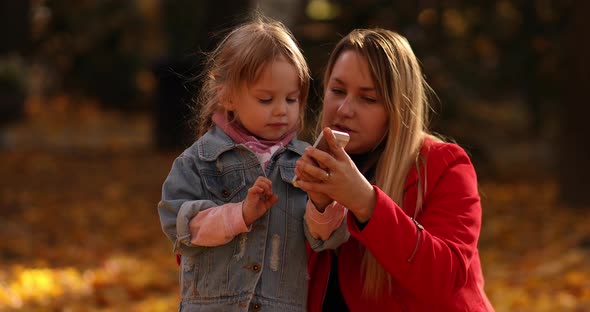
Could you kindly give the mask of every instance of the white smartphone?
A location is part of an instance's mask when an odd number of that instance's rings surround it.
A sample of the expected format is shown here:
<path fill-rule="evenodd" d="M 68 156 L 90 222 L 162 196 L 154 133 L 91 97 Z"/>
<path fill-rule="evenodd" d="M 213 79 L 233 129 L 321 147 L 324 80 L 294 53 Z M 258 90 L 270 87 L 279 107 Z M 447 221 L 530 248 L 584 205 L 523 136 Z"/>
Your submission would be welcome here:
<path fill-rule="evenodd" d="M 339 146 L 343 148 L 347 145 L 350 139 L 349 133 L 333 130 L 331 131 L 334 135 Z M 323 130 L 316 139 L 316 140 L 313 145 L 313 147 L 329 153 L 329 147 L 327 142 L 323 135 Z M 297 183 L 298 178 L 299 177 L 295 176 L 292 182 L 294 186 L 297 186 L 296 181 Z"/>

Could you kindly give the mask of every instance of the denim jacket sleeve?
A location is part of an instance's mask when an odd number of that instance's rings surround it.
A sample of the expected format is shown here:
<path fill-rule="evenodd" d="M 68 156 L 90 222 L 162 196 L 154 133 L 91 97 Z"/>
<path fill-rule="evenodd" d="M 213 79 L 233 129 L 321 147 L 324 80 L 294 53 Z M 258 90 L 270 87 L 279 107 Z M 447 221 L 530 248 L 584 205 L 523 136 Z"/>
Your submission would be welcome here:
<path fill-rule="evenodd" d="M 193 158 L 186 156 L 180 156 L 173 163 L 172 168 L 163 185 L 162 190 L 162 198 L 158 205 L 158 211 L 162 228 L 165 234 L 174 244 L 173 251 L 185 255 L 197 255 L 204 247 L 197 246 L 190 243 L 190 237 L 189 222 L 198 212 L 218 205 L 210 200 L 204 200 L 206 197 L 203 190 L 202 181 L 195 167 L 195 163 Z"/>

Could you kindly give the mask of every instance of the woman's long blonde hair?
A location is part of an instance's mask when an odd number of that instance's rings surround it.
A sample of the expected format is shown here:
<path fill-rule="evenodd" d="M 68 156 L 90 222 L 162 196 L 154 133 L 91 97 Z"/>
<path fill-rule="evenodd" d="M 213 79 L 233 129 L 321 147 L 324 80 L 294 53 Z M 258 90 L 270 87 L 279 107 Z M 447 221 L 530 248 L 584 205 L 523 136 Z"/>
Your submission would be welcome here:
<path fill-rule="evenodd" d="M 383 149 L 377 161 L 374 182 L 399 205 L 403 206 L 404 187 L 407 175 L 412 167 L 420 165 L 419 154 L 424 137 L 428 135 L 427 125 L 429 108 L 427 93 L 431 91 L 423 76 L 419 63 L 405 37 L 388 30 L 376 28 L 374 29 L 355 29 L 337 43 L 328 62 L 324 78 L 324 90 L 329 80 L 335 63 L 343 51 L 354 51 L 363 57 L 368 61 L 371 77 L 388 115 L 388 129 L 383 144 Z M 391 277 L 376 260 L 369 250 L 365 249 L 362 266 L 364 275 L 363 294 L 375 298 L 385 290 L 391 291 Z M 421 199 L 419 197 L 416 209 L 420 209 Z"/>
<path fill-rule="evenodd" d="M 299 130 L 303 127 L 310 82 L 310 72 L 306 61 L 292 33 L 281 23 L 256 12 L 249 21 L 231 30 L 221 41 L 214 50 L 207 55 L 205 72 L 199 77 L 203 80 L 201 89 L 197 99 L 196 128 L 197 139 L 205 134 L 212 126 L 212 117 L 214 113 L 223 109 L 220 101 L 246 84 L 247 85 L 255 82 L 264 67 L 282 57 L 293 65 L 298 72 L 300 90 L 299 97 L 300 108 L 299 121 Z"/>

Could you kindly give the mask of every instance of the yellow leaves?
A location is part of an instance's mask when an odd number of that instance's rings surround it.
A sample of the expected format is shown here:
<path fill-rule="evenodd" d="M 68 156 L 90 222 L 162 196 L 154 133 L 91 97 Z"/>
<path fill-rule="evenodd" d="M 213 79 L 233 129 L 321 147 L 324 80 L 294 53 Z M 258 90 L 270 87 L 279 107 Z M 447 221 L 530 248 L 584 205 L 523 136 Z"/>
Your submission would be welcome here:
<path fill-rule="evenodd" d="M 152 301 L 153 304 L 137 311 L 168 311 L 176 309 L 179 301 L 176 289 L 178 287 L 176 279 L 178 269 L 173 261 L 168 262 L 168 266 L 162 266 L 150 259 L 144 260 L 126 256 L 114 256 L 106 261 L 101 269 L 92 272 L 90 282 L 92 286 L 92 294 L 100 306 L 124 306 L 131 307 L 137 305 L 145 305 L 145 301 Z"/>
<path fill-rule="evenodd" d="M 557 200 L 556 184 L 549 182 L 525 183 L 499 184 L 488 183 L 482 185 L 482 201 L 484 214 L 480 245 L 481 258 L 486 282 L 486 291 L 497 311 L 537 311 L 541 312 L 566 311 L 586 311 L 590 305 L 590 251 L 581 243 L 590 236 L 590 227 L 579 220 L 590 220 L 590 210 L 576 211 L 561 206 Z"/>
<path fill-rule="evenodd" d="M 178 310 L 178 305 L 179 299 L 177 293 L 170 293 L 172 294 L 155 297 L 148 298 L 134 306 L 130 311 L 137 312 L 146 312 L 144 311 L 162 312 L 173 311 Z"/>
<path fill-rule="evenodd" d="M 573 287 L 577 287 L 590 286 L 590 274 L 587 272 L 571 271 L 566 273 L 565 280 L 566 284 Z"/>
<path fill-rule="evenodd" d="M 15 267 L 11 273 L 15 278 L 11 281 L 4 281 L 0 280 L 0 285 L 8 284 L 5 286 L 0 286 L 0 309 L 5 308 L 19 308 L 28 304 L 47 305 L 58 298 L 84 295 L 88 290 L 87 284 L 82 276 L 79 272 L 72 268 L 54 270 L 45 268 L 31 268 Z"/>
<path fill-rule="evenodd" d="M 109 149 L 117 151 L 140 148 L 151 148 L 152 129 L 151 116 L 144 113 L 139 113 L 132 115 L 116 112 L 104 112 L 100 110 L 99 103 L 90 99 L 65 96 L 57 96 L 50 99 L 29 99 L 26 104 L 27 122 L 12 125 L 2 132 L 8 146 L 14 149 L 60 148 L 64 150 L 73 149 Z M 148 84 L 150 79 L 142 78 L 144 84 Z"/>
<path fill-rule="evenodd" d="M 17 309 L 38 307 L 42 310 L 52 308 L 70 308 L 76 311 L 87 311 L 89 303 L 98 307 L 126 307 L 125 310 L 142 311 L 168 311 L 173 310 L 177 307 L 179 299 L 176 290 L 176 277 L 177 267 L 171 260 L 166 268 L 153 261 L 142 261 L 136 258 L 121 256 L 116 256 L 108 259 L 101 267 L 83 271 L 73 268 L 54 269 L 48 268 L 25 268 L 21 266 L 14 266 L 10 272 L 0 271 L 0 312 L 9 309 Z M 85 304 L 87 309 L 76 309 L 80 307 Z M 12 278 L 1 278 L 8 275 Z"/>
<path fill-rule="evenodd" d="M 11 285 L 11 288 L 16 292 L 21 293 L 26 297 L 33 297 L 40 294 L 43 298 L 46 296 L 54 297 L 63 294 L 62 288 L 57 285 L 54 275 L 51 271 L 44 269 L 33 269 L 31 270 L 26 270 L 20 274 L 16 282 Z"/>
<path fill-rule="evenodd" d="M 176 153 L 156 154 L 146 150 L 136 151 L 137 145 L 117 150 L 89 150 L 87 143 L 72 153 L 64 153 L 58 146 L 77 146 L 70 138 L 81 132 L 72 130 L 72 123 L 81 118 L 66 118 L 64 129 L 69 135 L 62 136 L 46 129 L 53 127 L 50 121 L 33 116 L 32 125 L 14 128 L 12 134 L 18 139 L 14 150 L 0 152 L 2 179 L 0 183 L 0 237 L 9 238 L 0 240 L 0 311 L 172 311 L 178 308 L 178 270 L 170 244 L 163 235 L 159 223 L 156 206 L 160 196 L 162 182 Z M 104 138 L 102 133 L 97 139 L 102 142 L 115 142 L 108 136 L 117 136 L 126 129 L 120 127 L 119 116 L 95 116 L 91 109 L 80 115 L 90 131 L 106 120 L 111 129 Z M 40 140 L 71 140 L 58 144 L 57 150 L 45 150 L 44 144 L 36 145 L 38 135 Z M 94 136 L 82 132 L 79 137 L 91 142 Z M 20 150 L 21 144 L 26 148 L 37 146 L 32 150 Z M 121 133 L 122 138 L 139 132 Z M 140 133 L 150 133 L 141 129 Z"/>
<path fill-rule="evenodd" d="M 107 311 L 156 312 L 177 310 L 179 300 L 178 270 L 170 244 L 164 237 L 159 222 L 156 207 L 161 191 L 161 185 L 177 152 L 157 153 L 145 147 L 150 133 L 148 119 L 128 120 L 122 125 L 123 116 L 102 113 L 92 106 L 73 111 L 69 100 L 57 98 L 54 103 L 31 103 L 29 126 L 21 125 L 8 131 L 6 138 L 14 149 L 0 153 L 0 238 L 0 270 L 0 311 Z M 497 312 L 528 311 L 588 311 L 590 306 L 590 225 L 590 209 L 574 211 L 560 205 L 557 199 L 557 185 L 552 181 L 529 181 L 506 183 L 486 181 L 481 186 L 483 221 L 479 245 L 487 292 Z M 42 110 L 47 104 L 60 118 L 51 117 Z"/>

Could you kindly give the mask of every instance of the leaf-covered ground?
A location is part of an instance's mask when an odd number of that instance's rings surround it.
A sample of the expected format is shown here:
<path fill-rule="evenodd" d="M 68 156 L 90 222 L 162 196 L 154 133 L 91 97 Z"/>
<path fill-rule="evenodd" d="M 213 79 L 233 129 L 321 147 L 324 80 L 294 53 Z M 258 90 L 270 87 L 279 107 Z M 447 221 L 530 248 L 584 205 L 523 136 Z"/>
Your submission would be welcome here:
<path fill-rule="evenodd" d="M 149 147 L 149 120 L 147 116 L 130 120 L 123 116 L 106 117 L 93 110 L 77 112 L 73 117 L 64 112 L 56 121 L 32 110 L 33 120 L 6 130 L 0 138 L 5 147 L 0 153 L 0 293 L 0 311 L 175 311 L 178 303 L 177 267 L 170 246 L 161 231 L 156 210 L 161 184 L 178 152 L 157 153 Z M 486 281 L 486 290 L 497 311 L 590 311 L 590 209 L 576 210 L 565 207 L 556 201 L 557 188 L 551 180 L 537 181 L 512 182 L 481 181 L 484 218 L 480 249 Z"/>

